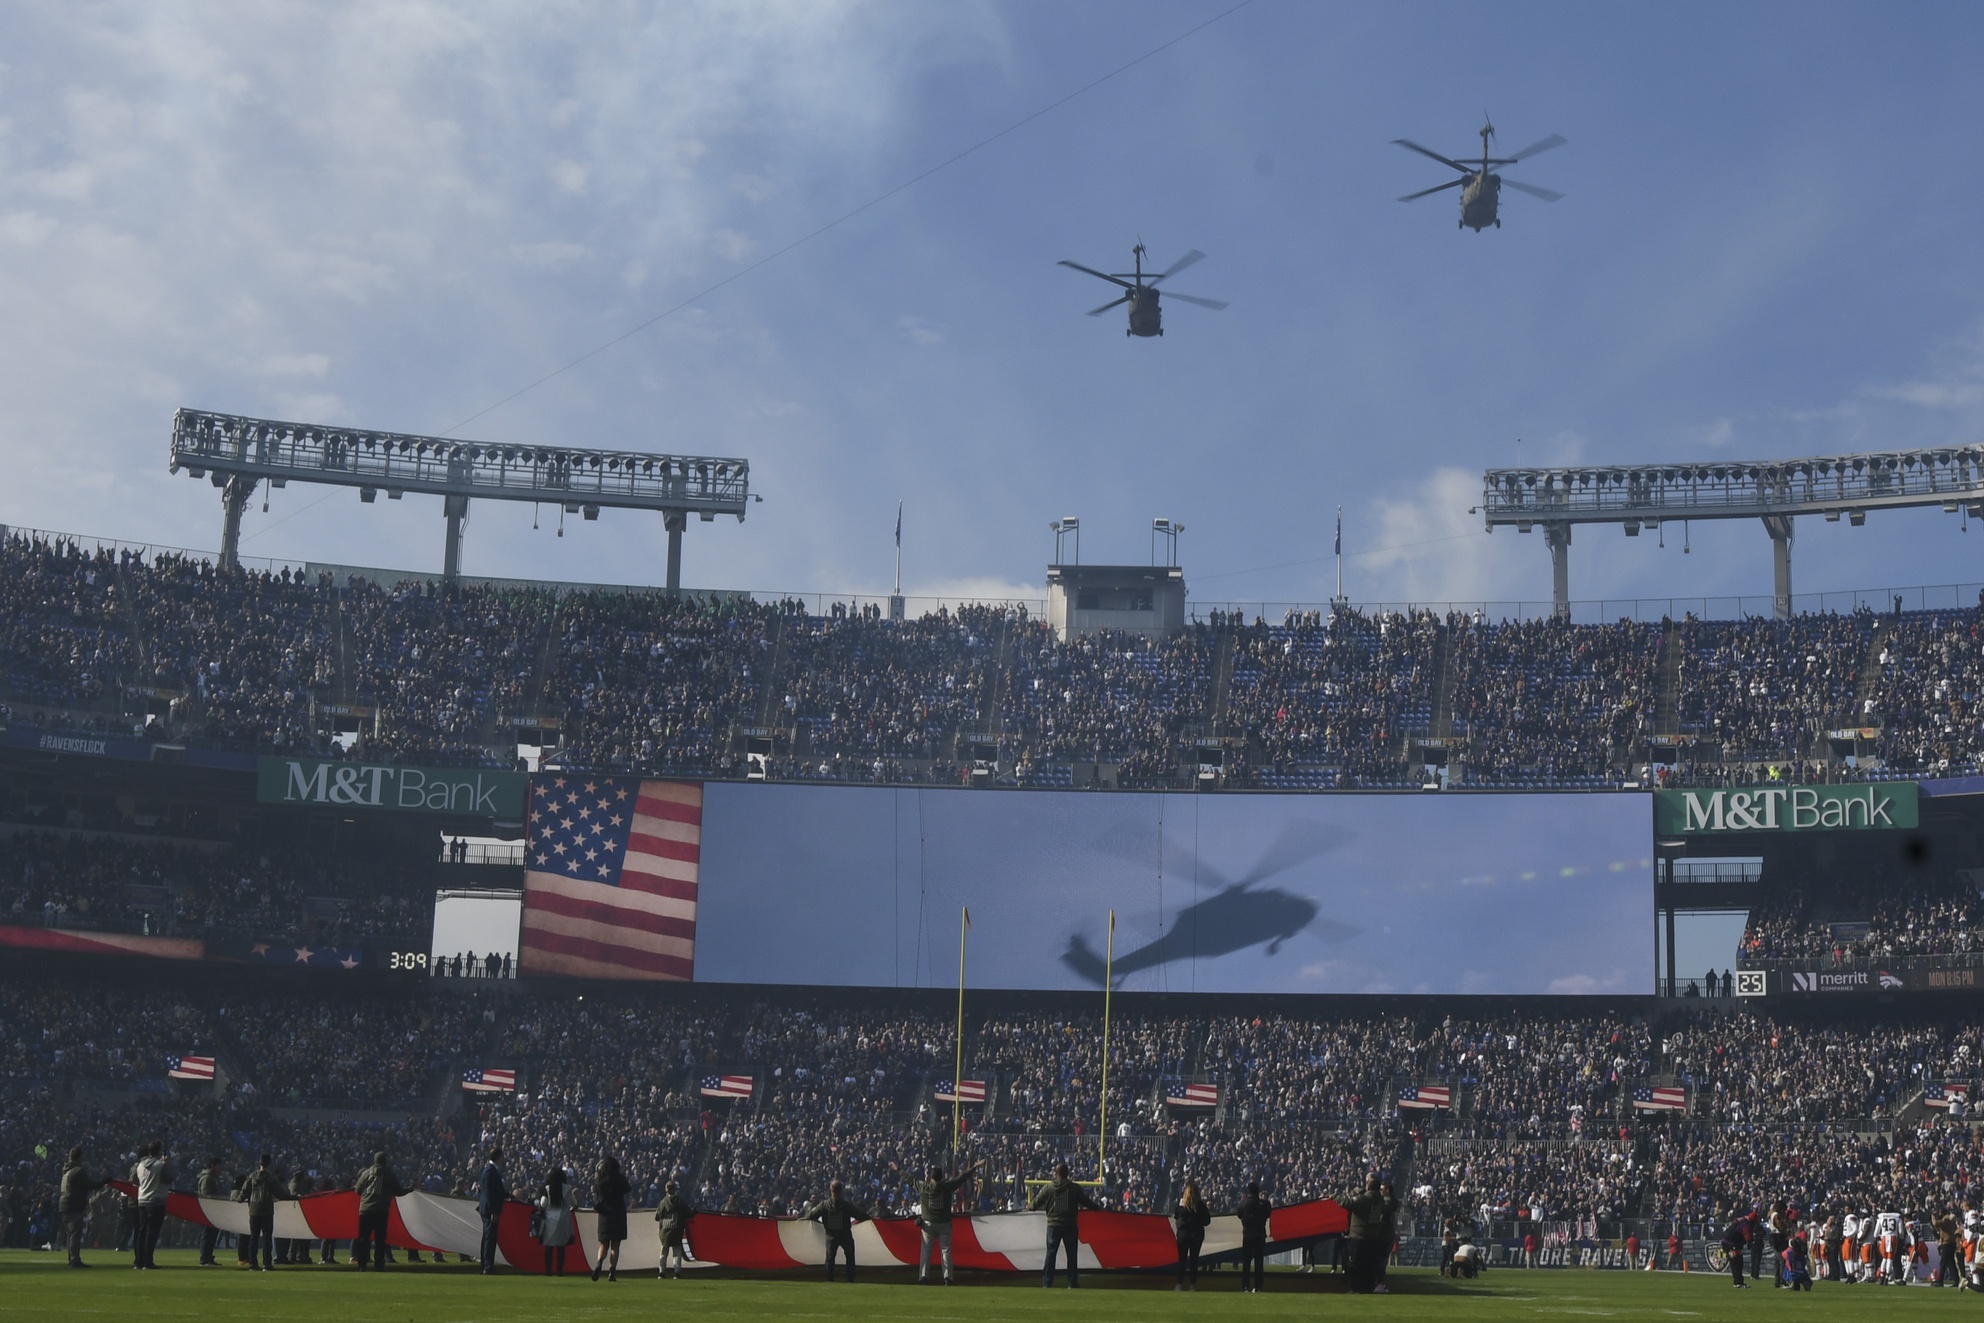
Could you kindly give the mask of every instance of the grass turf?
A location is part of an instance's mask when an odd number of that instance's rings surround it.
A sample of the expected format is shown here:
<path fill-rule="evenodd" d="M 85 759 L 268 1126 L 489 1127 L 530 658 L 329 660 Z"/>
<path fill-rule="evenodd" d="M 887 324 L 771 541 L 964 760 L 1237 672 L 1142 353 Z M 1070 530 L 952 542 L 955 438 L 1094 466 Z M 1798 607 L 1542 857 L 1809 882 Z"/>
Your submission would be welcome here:
<path fill-rule="evenodd" d="M 1723 1277 L 1590 1270 L 1495 1271 L 1471 1283 L 1444 1281 L 1429 1271 L 1394 1270 L 1389 1297 L 1350 1297 L 1331 1276 L 1272 1270 L 1262 1296 L 1242 1296 L 1234 1272 L 1208 1274 L 1197 1294 L 1173 1293 L 1168 1275 L 1091 1274 L 1080 1293 L 1040 1290 L 1037 1277 L 965 1274 L 955 1289 L 917 1288 L 906 1273 L 876 1272 L 854 1287 L 797 1274 L 766 1276 L 701 1273 L 676 1282 L 629 1274 L 616 1283 L 593 1283 L 584 1275 L 559 1280 L 508 1274 L 484 1280 L 469 1267 L 398 1266 L 379 1276 L 337 1268 L 280 1268 L 268 1275 L 234 1267 L 197 1269 L 192 1252 L 161 1252 L 158 1272 L 133 1274 L 127 1257 L 98 1252 L 89 1271 L 68 1270 L 61 1254 L 0 1251 L 0 1318 L 49 1319 L 110 1315 L 133 1319 L 324 1319 L 347 1323 L 546 1323 L 551 1320 L 764 1319 L 934 1320 L 1065 1319 L 1088 1323 L 1337 1317 L 1482 1323 L 1579 1316 L 1672 1323 L 1678 1319 L 1849 1319 L 1975 1315 L 1984 1300 L 1948 1289 L 1827 1286 L 1795 1295 L 1762 1286 L 1737 1294 Z"/>

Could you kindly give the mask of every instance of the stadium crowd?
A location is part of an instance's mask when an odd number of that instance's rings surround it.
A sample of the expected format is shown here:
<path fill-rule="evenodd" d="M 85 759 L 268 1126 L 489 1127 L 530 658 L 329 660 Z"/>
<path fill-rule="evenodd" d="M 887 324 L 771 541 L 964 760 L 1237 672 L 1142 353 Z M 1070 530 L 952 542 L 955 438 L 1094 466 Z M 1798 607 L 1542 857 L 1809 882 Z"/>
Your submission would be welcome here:
<path fill-rule="evenodd" d="M 572 766 L 740 777 L 759 765 L 777 777 L 939 784 L 969 779 L 976 763 L 998 784 L 1076 784 L 1074 768 L 1109 768 L 1117 785 L 1195 784 L 1202 742 L 1221 744 L 1220 784 L 1237 788 L 1409 784 L 1435 748 L 1453 785 L 1591 787 L 1652 774 L 1693 784 L 1771 775 L 1796 779 L 1975 771 L 1984 753 L 1977 610 L 1815 615 L 1782 620 L 1625 622 L 1490 621 L 1479 614 L 1292 612 L 1279 624 L 1218 611 L 1165 639 L 1109 631 L 1062 641 L 1023 608 L 966 605 L 899 622 L 837 604 L 815 616 L 795 601 L 490 584 L 374 583 L 292 570 L 224 572 L 195 557 L 97 549 L 15 534 L 0 540 L 0 698 L 15 719 L 59 730 L 122 731 L 227 747 L 418 762 L 514 766 L 523 744 Z M 1866 731 L 1851 765 L 1834 753 L 1833 731 Z"/>

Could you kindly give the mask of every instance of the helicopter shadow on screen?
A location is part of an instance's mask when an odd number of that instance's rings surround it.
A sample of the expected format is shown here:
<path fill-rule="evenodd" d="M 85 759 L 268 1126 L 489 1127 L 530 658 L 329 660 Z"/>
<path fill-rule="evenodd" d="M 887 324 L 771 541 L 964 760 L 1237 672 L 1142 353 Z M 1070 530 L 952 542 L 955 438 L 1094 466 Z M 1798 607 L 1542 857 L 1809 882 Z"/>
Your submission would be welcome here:
<path fill-rule="evenodd" d="M 1262 883 L 1317 859 L 1354 839 L 1355 833 L 1341 826 L 1310 821 L 1289 822 L 1246 875 L 1232 881 L 1202 858 L 1196 861 L 1196 876 L 1220 888 L 1211 896 L 1179 911 L 1160 938 L 1115 956 L 1112 973 L 1117 984 L 1130 975 L 1181 960 L 1212 959 L 1261 945 L 1266 956 L 1277 954 L 1283 943 L 1303 933 L 1328 943 L 1345 942 L 1363 934 L 1364 929 L 1320 917 L 1320 905 L 1309 897 Z M 1155 852 L 1147 847 L 1148 828 L 1127 821 L 1104 833 L 1093 845 L 1098 852 L 1149 865 Z M 1105 982 L 1105 960 L 1084 935 L 1072 934 L 1060 961 L 1081 979 L 1099 987 Z M 1165 861 L 1168 876 L 1193 876 L 1194 860 L 1173 850 Z"/>

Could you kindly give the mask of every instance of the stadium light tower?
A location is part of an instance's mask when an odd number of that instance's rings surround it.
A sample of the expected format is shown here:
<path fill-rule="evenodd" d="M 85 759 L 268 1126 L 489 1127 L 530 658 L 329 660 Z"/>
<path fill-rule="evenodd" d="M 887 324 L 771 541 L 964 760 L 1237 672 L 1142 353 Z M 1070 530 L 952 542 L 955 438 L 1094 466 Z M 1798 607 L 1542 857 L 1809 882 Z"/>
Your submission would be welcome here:
<path fill-rule="evenodd" d="M 393 501 L 410 492 L 441 496 L 447 525 L 443 574 L 448 581 L 459 577 L 462 530 L 471 498 L 553 503 L 592 522 L 605 507 L 659 511 L 668 534 L 666 583 L 669 594 L 680 593 L 681 540 L 691 513 L 706 523 L 725 513 L 742 522 L 754 497 L 749 491 L 749 463 L 742 459 L 498 444 L 260 419 L 182 408 L 174 416 L 169 470 L 207 479 L 223 493 L 222 565 L 237 567 L 241 514 L 259 482 L 282 488 L 291 480 L 357 488 L 362 502 L 373 503 L 382 488 Z"/>
<path fill-rule="evenodd" d="M 1760 519 L 1772 543 L 1775 616 L 1791 615 L 1791 558 L 1796 516 L 1817 515 L 1836 523 L 1844 514 L 1852 527 L 1864 526 L 1868 510 L 1934 506 L 1984 520 L 1984 446 L 1973 445 L 1785 460 L 1619 466 L 1489 469 L 1484 476 L 1483 512 L 1488 530 L 1511 524 L 1524 534 L 1541 524 L 1552 559 L 1553 612 L 1561 618 L 1569 614 L 1568 555 L 1573 524 L 1617 523 L 1629 537 L 1671 520 Z"/>

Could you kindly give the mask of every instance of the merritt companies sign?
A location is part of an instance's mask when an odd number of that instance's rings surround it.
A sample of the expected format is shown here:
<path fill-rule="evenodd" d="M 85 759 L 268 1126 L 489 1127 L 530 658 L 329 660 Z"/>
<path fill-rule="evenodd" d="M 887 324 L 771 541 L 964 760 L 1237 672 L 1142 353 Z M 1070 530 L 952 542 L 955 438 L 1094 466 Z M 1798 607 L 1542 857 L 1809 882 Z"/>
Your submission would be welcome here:
<path fill-rule="evenodd" d="M 522 773 L 477 769 L 439 768 L 262 757 L 259 763 L 257 800 L 262 803 L 419 812 L 445 812 L 519 821 L 523 818 L 526 778 Z"/>
<path fill-rule="evenodd" d="M 1663 835 L 1697 835 L 1707 833 L 1769 833 L 1811 830 L 1861 830 L 1912 829 L 1918 826 L 1918 786 L 1910 781 L 1859 785 L 1792 785 L 1710 790 L 1663 790 L 1655 793 L 1656 832 Z"/>

